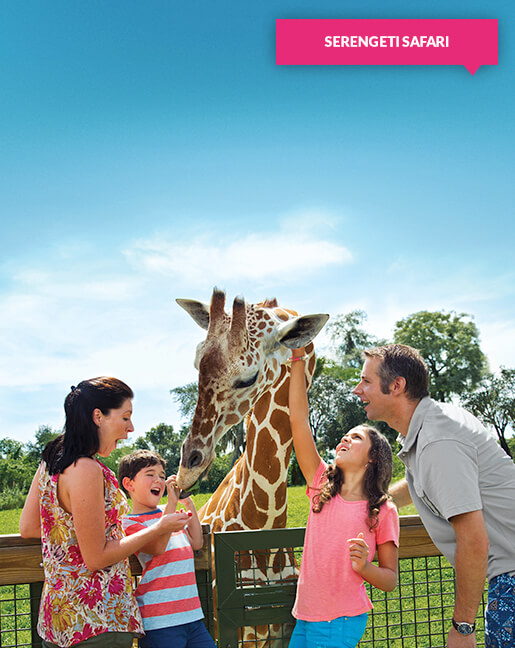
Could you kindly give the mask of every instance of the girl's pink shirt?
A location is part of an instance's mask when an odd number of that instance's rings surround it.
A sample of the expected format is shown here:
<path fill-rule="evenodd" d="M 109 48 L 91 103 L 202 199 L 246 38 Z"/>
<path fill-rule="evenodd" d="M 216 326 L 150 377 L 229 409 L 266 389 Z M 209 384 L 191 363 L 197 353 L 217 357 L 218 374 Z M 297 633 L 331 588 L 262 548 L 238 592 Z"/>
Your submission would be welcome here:
<path fill-rule="evenodd" d="M 382 505 L 377 526 L 370 532 L 366 522 L 367 514 L 367 501 L 347 501 L 338 495 L 325 504 L 319 514 L 311 511 L 312 499 L 322 484 L 322 476 L 328 464 L 321 462 L 313 480 L 313 486 L 307 489 L 307 494 L 310 498 L 310 507 L 296 598 L 292 613 L 295 618 L 307 621 L 329 621 L 344 616 L 355 616 L 369 611 L 373 606 L 367 594 L 364 581 L 352 568 L 347 539 L 356 538 L 361 531 L 369 547 L 369 562 L 373 559 L 377 545 L 392 541 L 398 546 L 399 540 L 399 521 L 397 509 L 393 503 L 389 501 Z"/>

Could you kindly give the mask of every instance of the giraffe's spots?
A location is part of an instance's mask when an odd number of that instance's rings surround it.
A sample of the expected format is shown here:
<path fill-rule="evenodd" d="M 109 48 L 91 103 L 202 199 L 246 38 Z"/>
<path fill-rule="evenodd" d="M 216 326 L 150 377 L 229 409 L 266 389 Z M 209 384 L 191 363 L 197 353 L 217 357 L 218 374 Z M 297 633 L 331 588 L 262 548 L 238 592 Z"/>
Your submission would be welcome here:
<path fill-rule="evenodd" d="M 269 497 L 265 490 L 262 489 L 258 484 L 254 484 L 253 489 L 254 499 L 258 508 L 265 510 L 265 511 L 269 509 Z"/>
<path fill-rule="evenodd" d="M 227 526 L 225 530 L 230 531 L 237 531 L 242 529 L 241 525 L 237 523 L 231 523 L 231 524 Z"/>
<path fill-rule="evenodd" d="M 275 313 L 278 318 L 283 321 L 285 321 L 289 319 L 289 315 L 288 314 L 285 310 L 279 308 L 275 310 Z"/>
<path fill-rule="evenodd" d="M 264 321 L 262 321 L 258 323 L 257 327 L 260 331 L 261 330 L 265 328 L 266 328 L 266 322 Z"/>
<path fill-rule="evenodd" d="M 252 493 L 242 502 L 241 509 L 241 516 L 247 527 L 255 529 L 264 528 L 268 519 L 268 513 L 257 510 Z"/>
<path fill-rule="evenodd" d="M 287 407 L 289 400 L 289 386 L 288 382 L 284 382 L 275 393 L 274 397 L 274 401 L 278 407 Z"/>
<path fill-rule="evenodd" d="M 240 418 L 235 414 L 230 414 L 225 417 L 225 422 L 228 426 L 232 426 L 237 424 L 239 422 Z"/>
<path fill-rule="evenodd" d="M 271 398 L 271 394 L 269 390 L 260 398 L 254 409 L 254 415 L 259 426 L 265 419 L 268 413 L 270 406 Z"/>
<path fill-rule="evenodd" d="M 263 430 L 259 435 L 257 442 L 256 453 L 256 459 L 253 466 L 255 471 L 266 477 L 269 482 L 273 484 L 279 479 L 281 472 L 281 464 L 277 457 L 277 444 L 272 438 L 267 430 Z"/>
<path fill-rule="evenodd" d="M 286 527 L 287 519 L 287 514 L 286 510 L 274 519 L 274 528 L 282 528 Z"/>
<path fill-rule="evenodd" d="M 248 412 L 250 408 L 250 404 L 249 400 L 245 400 L 239 405 L 238 410 L 241 416 L 243 416 Z"/>
<path fill-rule="evenodd" d="M 247 366 L 251 367 L 254 361 L 254 359 L 250 356 L 248 356 L 247 359 Z"/>
<path fill-rule="evenodd" d="M 280 410 L 274 410 L 272 413 L 270 418 L 271 426 L 275 429 L 279 431 L 285 428 L 289 430 L 289 416 L 284 412 Z"/>
<path fill-rule="evenodd" d="M 280 509 L 286 500 L 287 496 L 287 482 L 282 482 L 277 488 L 275 492 L 275 506 L 276 510 Z M 286 509 L 284 512 L 284 516 L 286 516 Z"/>
<path fill-rule="evenodd" d="M 274 373 L 272 369 L 270 367 L 267 371 L 266 376 L 267 381 L 271 382 L 272 381 L 274 377 Z"/>

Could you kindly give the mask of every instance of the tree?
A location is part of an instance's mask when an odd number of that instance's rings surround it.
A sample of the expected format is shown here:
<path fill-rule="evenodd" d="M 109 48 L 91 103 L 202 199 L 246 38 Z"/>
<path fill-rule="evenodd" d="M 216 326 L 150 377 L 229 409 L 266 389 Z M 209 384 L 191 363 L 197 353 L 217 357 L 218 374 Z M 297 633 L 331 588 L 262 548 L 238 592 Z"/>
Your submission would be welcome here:
<path fill-rule="evenodd" d="M 459 314 L 453 313 L 420 311 L 398 321 L 395 326 L 394 335 L 395 343 L 408 345 L 418 349 L 428 364 L 431 378 L 431 394 L 438 401 L 448 401 L 455 395 L 459 396 L 475 389 L 487 372 L 487 360 L 480 347 L 478 330 L 471 316 L 464 313 Z"/>
<path fill-rule="evenodd" d="M 137 447 L 146 447 L 161 455 L 166 463 L 166 475 L 176 474 L 179 466 L 181 446 L 186 434 L 187 430 L 183 427 L 179 433 L 174 432 L 173 426 L 164 423 L 160 423 L 148 431 L 143 438 L 136 441 Z M 143 439 L 144 444 L 140 443 Z"/>
<path fill-rule="evenodd" d="M 29 459 L 34 462 L 37 469 L 37 466 L 41 460 L 42 453 L 47 443 L 55 439 L 61 432 L 53 429 L 49 426 L 44 425 L 40 426 L 35 434 L 35 442 L 28 442 L 26 445 L 27 454 Z"/>
<path fill-rule="evenodd" d="M 344 315 L 337 315 L 335 319 L 329 323 L 327 327 L 333 343 L 336 347 L 336 351 L 340 366 L 344 369 L 354 370 L 347 373 L 347 377 L 354 377 L 354 375 L 359 375 L 362 365 L 362 351 L 368 348 L 379 345 L 384 344 L 384 340 L 379 339 L 365 331 L 362 327 L 363 322 L 367 319 L 367 314 L 361 310 L 354 310 Z"/>
<path fill-rule="evenodd" d="M 477 391 L 467 395 L 462 399 L 463 405 L 475 415 L 486 425 L 490 425 L 495 429 L 501 446 L 511 458 L 513 455 L 506 438 L 506 433 L 510 425 L 515 429 L 515 369 L 501 368 L 499 377 L 491 375 L 483 381 L 482 386 Z"/>
<path fill-rule="evenodd" d="M 0 440 L 0 491 L 5 491 L 9 489 L 16 489 L 22 492 L 28 492 L 36 468 L 28 458 L 22 443 L 16 440 L 5 438 Z"/>

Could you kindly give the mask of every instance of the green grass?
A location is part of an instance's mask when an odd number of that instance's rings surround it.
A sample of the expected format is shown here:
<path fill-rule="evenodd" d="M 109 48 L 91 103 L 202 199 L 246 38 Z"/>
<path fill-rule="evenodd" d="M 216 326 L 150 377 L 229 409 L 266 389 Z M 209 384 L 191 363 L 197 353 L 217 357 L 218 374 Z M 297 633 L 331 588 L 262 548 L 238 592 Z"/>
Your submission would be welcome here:
<path fill-rule="evenodd" d="M 305 486 L 294 486 L 288 488 L 288 513 L 287 528 L 306 526 L 309 509 L 309 500 L 305 494 L 306 490 Z M 14 534 L 19 533 L 19 521 L 22 508 L 3 511 L 0 511 L 0 534 Z M 197 510 L 209 499 L 210 494 L 203 493 L 192 496 Z M 400 510 L 401 515 L 415 515 L 416 511 L 415 506 L 411 505 Z M 167 500 L 163 500 L 163 505 L 166 501 Z"/>
<path fill-rule="evenodd" d="M 0 511 L 0 534 L 15 534 L 19 533 L 19 522 L 22 510 L 21 507 L 17 509 L 5 510 Z"/>

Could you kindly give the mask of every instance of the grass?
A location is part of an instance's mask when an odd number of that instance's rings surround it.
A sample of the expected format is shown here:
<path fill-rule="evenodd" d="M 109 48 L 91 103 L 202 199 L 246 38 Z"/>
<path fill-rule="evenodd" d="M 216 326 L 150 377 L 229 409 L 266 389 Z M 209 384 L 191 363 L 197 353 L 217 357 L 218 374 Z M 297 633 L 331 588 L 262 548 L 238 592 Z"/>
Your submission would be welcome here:
<path fill-rule="evenodd" d="M 288 488 L 288 513 L 287 528 L 306 526 L 309 509 L 309 501 L 305 494 L 306 490 L 305 486 L 294 486 Z M 0 511 L 0 534 L 14 534 L 19 533 L 19 522 L 22 508 Z M 199 509 L 209 498 L 211 494 L 201 493 L 193 496 L 196 508 Z M 415 506 L 411 505 L 401 510 L 401 515 L 409 515 L 416 514 Z"/>

